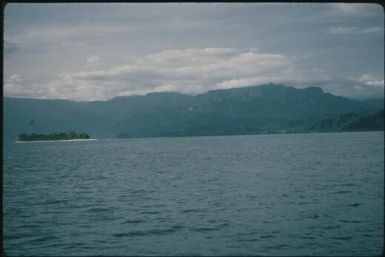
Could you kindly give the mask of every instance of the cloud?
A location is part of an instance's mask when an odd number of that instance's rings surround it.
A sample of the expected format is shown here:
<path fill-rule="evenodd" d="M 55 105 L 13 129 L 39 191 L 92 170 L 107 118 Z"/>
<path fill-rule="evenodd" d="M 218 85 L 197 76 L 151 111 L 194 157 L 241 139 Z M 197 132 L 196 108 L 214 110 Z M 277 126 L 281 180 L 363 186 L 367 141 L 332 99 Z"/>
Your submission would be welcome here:
<path fill-rule="evenodd" d="M 331 34 L 357 34 L 374 33 L 383 32 L 384 30 L 383 28 L 379 27 L 362 28 L 354 27 L 337 26 L 333 26 L 328 28 L 327 32 Z"/>
<path fill-rule="evenodd" d="M 39 95 L 44 96 L 49 95 L 47 94 L 48 86 L 46 85 L 44 86 L 38 85 L 34 83 L 28 83 L 28 82 L 24 80 L 23 76 L 19 74 L 12 74 L 7 78 L 5 79 L 4 88 L 5 95 L 15 97 L 34 98 Z"/>
<path fill-rule="evenodd" d="M 13 74 L 9 77 L 8 82 L 11 83 L 17 83 L 22 82 L 22 76 L 19 74 Z"/>
<path fill-rule="evenodd" d="M 382 32 L 382 33 L 384 32 L 384 28 L 382 27 L 369 27 L 371 28 L 366 28 L 361 30 L 360 33 L 371 33 Z"/>
<path fill-rule="evenodd" d="M 23 91 L 23 86 L 22 84 L 23 80 L 21 75 L 19 74 L 13 74 L 6 78 L 5 80 L 4 87 L 4 91 L 7 92 L 13 92 L 13 94 L 14 94 L 20 91 Z"/>
<path fill-rule="evenodd" d="M 74 73 L 63 73 L 58 76 L 63 85 L 77 85 L 77 88 L 92 88 L 105 92 L 104 98 L 109 98 L 119 95 L 128 95 L 158 91 L 175 91 L 193 94 L 202 93 L 211 89 L 246 86 L 252 84 L 274 82 L 296 77 L 294 65 L 295 58 L 278 54 L 262 53 L 251 51 L 243 51 L 231 48 L 190 48 L 178 50 L 168 50 L 146 55 L 140 58 L 132 58 L 130 62 L 125 65 L 97 71 L 85 71 Z M 91 95 L 83 97 L 94 97 Z"/>
<path fill-rule="evenodd" d="M 330 14 L 338 15 L 353 16 L 369 16 L 371 15 L 373 11 L 378 11 L 378 9 L 382 7 L 379 5 L 374 4 L 358 3 L 330 3 L 329 5 L 331 9 Z"/>
<path fill-rule="evenodd" d="M 330 27 L 329 26 L 328 33 L 333 34 L 348 34 L 352 33 L 357 29 L 354 27 Z"/>
<path fill-rule="evenodd" d="M 360 11 L 363 7 L 363 6 L 359 4 L 343 3 L 334 3 L 330 4 L 333 9 L 342 13 L 349 14 L 355 14 L 360 13 Z"/>
<path fill-rule="evenodd" d="M 372 74 L 363 74 L 359 79 L 359 81 L 365 84 L 370 86 L 381 87 L 383 88 L 384 86 L 384 78 L 380 79 L 382 78 L 377 77 Z"/>
<path fill-rule="evenodd" d="M 18 45 L 16 43 L 6 40 L 4 40 L 4 55 L 7 56 L 8 56 L 12 54 L 18 50 Z"/>
<path fill-rule="evenodd" d="M 93 55 L 86 58 L 86 64 L 89 66 L 93 66 L 97 65 L 100 61 L 100 57 L 96 55 Z"/>
<path fill-rule="evenodd" d="M 28 26 L 17 32 L 11 33 L 7 32 L 7 37 L 17 43 L 22 43 L 33 44 L 41 42 L 43 38 L 45 42 L 50 42 L 54 43 L 61 42 L 62 46 L 66 47 L 71 44 L 75 42 L 76 44 L 79 40 L 88 39 L 99 38 L 103 37 L 112 36 L 119 33 L 127 33 L 132 29 L 122 25 L 103 25 L 96 26 L 80 24 L 70 26 L 56 23 L 52 23 L 54 24 Z"/>
<path fill-rule="evenodd" d="M 369 81 L 365 82 L 365 84 L 373 86 L 384 86 L 384 80 L 375 80 L 373 81 Z"/>
<path fill-rule="evenodd" d="M 327 92 L 356 97 L 357 95 L 351 93 L 353 85 L 358 85 L 364 88 L 368 88 L 370 84 L 359 81 L 330 82 L 324 72 L 326 71 L 313 68 L 298 68 L 297 61 L 301 58 L 293 56 L 232 48 L 188 48 L 186 49 L 174 49 L 130 58 L 125 65 L 98 70 L 58 74 L 57 79 L 43 83 L 28 83 L 24 81 L 16 81 L 20 78 L 15 74 L 9 77 L 8 83 L 5 87 L 5 92 L 8 96 L 69 99 L 82 101 L 97 100 L 106 100 L 114 97 L 154 92 L 171 91 L 190 94 L 198 94 L 214 89 L 242 87 L 267 83 L 286 83 L 291 81 L 293 86 L 300 87 L 308 86 L 310 81 L 322 81 L 321 85 Z M 96 55 L 87 57 L 87 64 L 96 64 L 100 58 Z M 376 93 L 364 94 L 364 96 L 378 94 L 377 89 Z"/>

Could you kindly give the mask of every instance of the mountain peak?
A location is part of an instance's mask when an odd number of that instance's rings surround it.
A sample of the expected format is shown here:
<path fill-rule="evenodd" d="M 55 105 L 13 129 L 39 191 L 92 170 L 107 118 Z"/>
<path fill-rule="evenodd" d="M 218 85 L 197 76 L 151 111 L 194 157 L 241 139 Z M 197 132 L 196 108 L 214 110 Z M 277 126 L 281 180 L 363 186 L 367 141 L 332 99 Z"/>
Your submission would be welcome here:
<path fill-rule="evenodd" d="M 321 93 L 321 94 L 325 92 L 319 87 L 317 87 L 311 86 L 313 87 L 308 87 L 303 90 L 305 90 L 309 92 L 320 93 Z"/>

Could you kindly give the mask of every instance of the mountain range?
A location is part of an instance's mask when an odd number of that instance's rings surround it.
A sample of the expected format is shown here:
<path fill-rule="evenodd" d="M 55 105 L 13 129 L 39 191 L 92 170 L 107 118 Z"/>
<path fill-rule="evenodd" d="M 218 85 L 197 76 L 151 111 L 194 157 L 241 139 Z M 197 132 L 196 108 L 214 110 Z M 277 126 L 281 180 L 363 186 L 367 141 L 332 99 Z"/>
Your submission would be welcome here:
<path fill-rule="evenodd" d="M 143 96 L 130 96 L 118 97 L 105 101 L 77 102 L 66 100 L 51 100 L 3 97 L 3 103 L 4 131 L 3 138 L 7 140 L 15 140 L 20 133 L 49 133 L 73 131 L 89 133 L 92 138 L 113 138 L 191 136 L 278 133 L 335 131 L 384 130 L 383 110 L 384 106 L 384 98 L 364 100 L 354 100 L 323 92 L 321 88 L 313 87 L 299 89 L 282 85 L 267 84 L 240 88 L 213 90 L 203 94 L 193 96 L 170 92 L 158 93 L 150 93 Z"/>

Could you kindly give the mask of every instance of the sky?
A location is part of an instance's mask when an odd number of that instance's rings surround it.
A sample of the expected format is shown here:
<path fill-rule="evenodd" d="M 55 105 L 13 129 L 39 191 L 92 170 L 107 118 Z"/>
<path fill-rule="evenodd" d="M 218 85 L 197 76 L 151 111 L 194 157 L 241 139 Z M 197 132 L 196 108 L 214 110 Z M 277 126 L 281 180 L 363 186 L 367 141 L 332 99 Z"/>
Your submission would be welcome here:
<path fill-rule="evenodd" d="M 49 99 L 65 99 L 77 101 L 107 100 L 118 96 L 141 95 L 151 92 L 173 91 L 188 94 L 200 94 L 212 90 L 259 85 L 267 83 L 282 84 L 299 88 L 318 86 L 326 92 L 354 99 L 378 98 L 384 96 L 384 11 L 382 6 L 374 4 L 339 3 L 152 3 L 11 3 L 6 5 L 4 13 L 4 96 Z"/>

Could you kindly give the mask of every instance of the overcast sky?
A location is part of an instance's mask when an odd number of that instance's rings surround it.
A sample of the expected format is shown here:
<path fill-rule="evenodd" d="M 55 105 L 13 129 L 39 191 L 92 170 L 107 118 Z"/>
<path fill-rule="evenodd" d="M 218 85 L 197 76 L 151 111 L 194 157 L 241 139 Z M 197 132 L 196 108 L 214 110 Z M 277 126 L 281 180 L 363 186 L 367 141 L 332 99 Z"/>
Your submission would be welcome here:
<path fill-rule="evenodd" d="M 285 4 L 237 3 L 108 3 L 103 4 L 87 3 L 36 4 L 12 3 L 5 7 L 4 34 L 4 95 L 15 97 L 68 99 L 77 101 L 104 100 L 118 96 L 167 91 L 195 94 L 214 89 L 240 87 L 273 82 L 299 87 L 320 86 L 326 92 L 358 99 L 378 97 L 383 97 L 384 83 L 384 13 L 381 5 L 367 4 L 321 4 L 289 3 Z"/>

